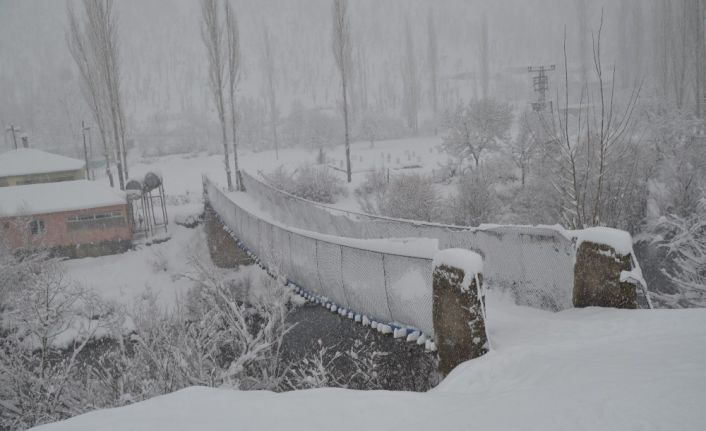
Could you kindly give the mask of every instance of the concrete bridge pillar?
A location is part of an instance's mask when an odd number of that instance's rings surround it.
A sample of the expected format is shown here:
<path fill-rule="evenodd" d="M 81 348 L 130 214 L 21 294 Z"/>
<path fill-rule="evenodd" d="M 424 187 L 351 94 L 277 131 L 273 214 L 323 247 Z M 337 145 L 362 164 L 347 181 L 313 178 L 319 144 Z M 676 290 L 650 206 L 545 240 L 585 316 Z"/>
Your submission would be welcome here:
<path fill-rule="evenodd" d="M 488 352 L 489 344 L 486 331 L 484 295 L 482 285 L 482 257 L 476 253 L 462 249 L 448 249 L 438 252 L 433 263 L 433 322 L 437 349 L 440 360 L 439 371 L 445 375 L 462 362 L 481 356 Z"/>
<path fill-rule="evenodd" d="M 628 277 L 621 277 L 632 272 L 632 262 L 630 254 L 624 255 L 619 253 L 609 245 L 594 242 L 584 241 L 579 246 L 576 253 L 576 260 L 574 271 L 573 305 L 578 308 L 591 306 L 600 307 L 610 307 L 626 309 L 638 309 L 638 291 L 636 283 Z"/>

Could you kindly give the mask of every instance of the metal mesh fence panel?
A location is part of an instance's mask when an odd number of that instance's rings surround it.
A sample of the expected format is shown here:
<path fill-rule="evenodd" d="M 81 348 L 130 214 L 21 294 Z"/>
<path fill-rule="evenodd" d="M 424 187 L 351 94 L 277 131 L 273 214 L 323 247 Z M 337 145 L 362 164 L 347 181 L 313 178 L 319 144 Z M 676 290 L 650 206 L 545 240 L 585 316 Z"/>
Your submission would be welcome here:
<path fill-rule="evenodd" d="M 400 322 L 405 322 L 427 333 L 433 333 L 432 308 L 432 263 L 426 259 L 418 259 L 407 257 L 391 255 L 384 255 L 384 271 L 386 282 L 389 306 L 392 316 Z"/>
<path fill-rule="evenodd" d="M 343 287 L 351 309 L 367 314 L 370 318 L 382 322 L 390 322 L 395 320 L 391 315 L 385 289 L 385 281 L 383 261 L 383 254 L 369 251 L 345 247 L 341 247 L 341 260 L 343 279 Z"/>
<path fill-rule="evenodd" d="M 575 258 L 574 242 L 557 229 L 527 226 L 507 226 L 472 228 L 443 225 L 382 217 L 342 210 L 304 200 L 276 189 L 246 174 L 244 181 L 249 194 L 257 198 L 276 220 L 299 228 L 343 237 L 360 238 L 387 238 L 422 237 L 439 239 L 439 248 L 464 248 L 479 252 L 484 258 L 484 278 L 489 288 L 511 292 L 518 304 L 552 310 L 559 310 L 571 307 L 571 296 L 573 289 L 573 269 Z"/>
<path fill-rule="evenodd" d="M 290 247 L 292 263 L 292 270 L 294 275 L 293 280 L 311 292 L 324 296 L 328 296 L 322 289 L 320 284 L 316 267 L 317 263 L 316 258 L 316 241 L 310 238 L 295 234 L 290 234 Z"/>
<path fill-rule="evenodd" d="M 321 289 L 327 292 L 327 296 L 334 302 L 347 308 L 351 308 L 351 304 L 349 303 L 344 292 L 341 255 L 341 246 L 319 241 L 317 244 L 317 254 L 318 272 Z"/>

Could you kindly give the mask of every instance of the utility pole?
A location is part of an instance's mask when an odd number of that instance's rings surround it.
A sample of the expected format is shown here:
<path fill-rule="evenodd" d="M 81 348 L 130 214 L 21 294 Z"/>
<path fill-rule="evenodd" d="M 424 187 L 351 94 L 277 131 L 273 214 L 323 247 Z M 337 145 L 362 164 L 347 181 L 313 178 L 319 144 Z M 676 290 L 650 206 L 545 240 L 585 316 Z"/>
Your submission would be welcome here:
<path fill-rule="evenodd" d="M 16 137 L 16 133 L 22 130 L 19 130 L 21 129 L 15 127 L 14 125 L 10 125 L 7 129 L 6 127 L 6 132 L 9 131 L 12 133 L 14 148 L 18 150 L 18 146 Z"/>
<path fill-rule="evenodd" d="M 91 129 L 89 128 L 91 127 L 86 127 L 84 122 L 82 119 L 82 123 L 81 125 L 82 129 L 82 133 L 84 153 L 85 165 L 86 175 L 86 179 L 89 180 L 91 179 L 90 172 L 89 163 L 88 150 L 86 136 L 86 131 Z"/>
<path fill-rule="evenodd" d="M 542 65 L 540 66 L 530 66 L 526 69 L 528 73 L 536 73 L 537 75 L 533 77 L 533 90 L 538 93 L 538 98 L 537 102 L 532 102 L 533 111 L 538 112 L 544 112 L 547 107 L 546 94 L 549 89 L 549 79 L 547 73 L 556 70 L 556 65 L 546 66 Z M 549 103 L 549 111 L 553 113 L 553 106 L 551 100 Z"/>

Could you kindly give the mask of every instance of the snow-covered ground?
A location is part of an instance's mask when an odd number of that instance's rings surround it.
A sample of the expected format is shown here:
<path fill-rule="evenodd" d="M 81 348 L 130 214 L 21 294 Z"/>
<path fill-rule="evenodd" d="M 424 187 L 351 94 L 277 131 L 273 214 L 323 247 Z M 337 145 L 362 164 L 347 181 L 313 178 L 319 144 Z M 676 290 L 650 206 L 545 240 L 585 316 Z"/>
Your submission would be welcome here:
<path fill-rule="evenodd" d="M 70 260 L 63 262 L 68 274 L 76 281 L 92 289 L 105 299 L 128 305 L 141 296 L 147 293 L 154 294 L 161 305 L 170 306 L 179 298 L 184 296 L 189 288 L 193 286 L 193 281 L 183 275 L 189 269 L 189 258 L 192 253 L 199 255 L 207 254 L 205 247 L 205 234 L 203 229 L 190 229 L 175 225 L 170 225 L 171 240 L 149 246 L 141 246 L 121 254 Z"/>
<path fill-rule="evenodd" d="M 431 172 L 439 169 L 439 164 L 445 163 L 448 157 L 443 151 L 439 152 L 438 148 L 442 141 L 438 136 L 382 141 L 377 142 L 371 147 L 369 142 L 356 142 L 351 145 L 353 180 L 348 187 L 351 192 L 347 197 L 336 203 L 338 207 L 349 209 L 359 209 L 352 192 L 365 178 L 365 173 L 374 168 L 390 168 L 392 176 L 397 172 Z M 201 174 L 207 174 L 212 180 L 225 184 L 225 174 L 222 155 L 210 155 L 202 153 L 175 155 L 134 161 L 130 168 L 131 178 L 140 178 L 150 171 L 161 173 L 164 180 L 165 190 L 168 195 L 177 195 L 188 194 L 192 198 L 201 194 Z M 278 160 L 272 150 L 257 152 L 245 150 L 240 154 L 240 168 L 259 178 L 258 172 L 268 173 L 280 166 L 293 170 L 305 163 L 315 163 L 318 155 L 318 149 L 287 148 L 280 150 Z M 344 161 L 344 152 L 343 145 L 325 149 L 329 165 L 341 168 Z M 339 173 L 341 179 L 345 180 L 345 172 L 335 171 Z M 411 165 L 421 167 L 408 169 Z"/>
<path fill-rule="evenodd" d="M 706 424 L 706 345 L 701 340 L 706 340 L 706 310 L 651 310 L 633 311 L 591 308 L 552 313 L 516 306 L 506 299 L 491 293 L 488 298 L 488 321 L 493 350 L 485 356 L 461 365 L 434 390 L 426 394 L 397 392 L 362 392 L 339 389 L 321 389 L 278 394 L 266 392 L 244 392 L 196 387 L 122 408 L 93 412 L 62 422 L 38 428 L 46 431 L 155 430 L 306 430 L 332 429 L 343 430 L 387 429 L 420 430 L 474 429 L 485 430 L 701 430 Z"/>

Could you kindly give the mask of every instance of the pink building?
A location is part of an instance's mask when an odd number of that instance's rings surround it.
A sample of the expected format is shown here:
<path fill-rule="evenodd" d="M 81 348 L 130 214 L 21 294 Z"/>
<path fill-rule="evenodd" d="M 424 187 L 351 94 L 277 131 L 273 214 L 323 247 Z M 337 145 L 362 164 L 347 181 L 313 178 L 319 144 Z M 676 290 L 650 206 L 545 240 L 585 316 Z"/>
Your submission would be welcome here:
<path fill-rule="evenodd" d="M 0 240 L 6 241 L 11 248 L 19 250 L 50 249 L 59 254 L 71 257 L 95 256 L 125 251 L 131 246 L 132 233 L 126 196 L 124 192 L 97 183 L 84 180 L 79 180 L 4 187 L 0 187 Z"/>

